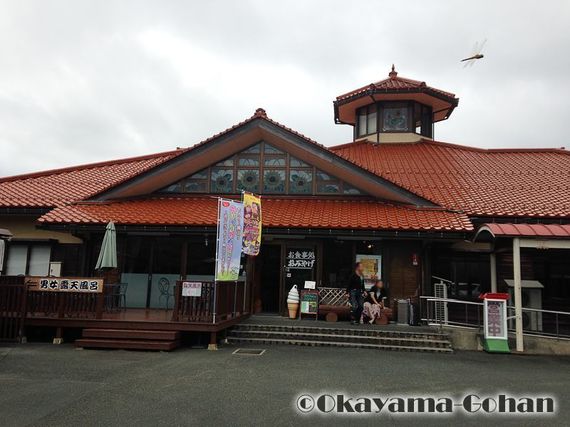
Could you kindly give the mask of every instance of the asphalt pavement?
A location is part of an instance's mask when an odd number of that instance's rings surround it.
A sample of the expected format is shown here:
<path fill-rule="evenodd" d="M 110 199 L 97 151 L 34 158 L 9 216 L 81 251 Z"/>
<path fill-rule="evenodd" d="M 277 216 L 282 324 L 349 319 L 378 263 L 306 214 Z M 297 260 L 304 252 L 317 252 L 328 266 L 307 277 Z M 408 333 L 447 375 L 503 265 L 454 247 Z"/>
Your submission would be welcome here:
<path fill-rule="evenodd" d="M 158 426 L 189 425 L 242 426 L 363 425 L 567 425 L 570 418 L 568 387 L 570 383 L 570 358 L 504 355 L 469 352 L 456 352 L 452 354 L 406 353 L 358 349 L 281 346 L 264 346 L 265 352 L 260 356 L 232 354 L 237 347 L 225 345 L 217 351 L 183 348 L 170 353 L 111 350 L 77 350 L 69 345 L 29 344 L 0 346 L 0 426 Z M 411 415 L 391 412 L 385 408 L 379 413 L 364 414 L 323 412 L 316 406 L 304 414 L 295 409 L 299 395 L 310 395 L 316 403 L 321 395 L 330 395 L 338 405 L 338 394 L 349 397 L 452 397 L 457 400 L 472 392 L 482 397 L 503 393 L 515 396 L 554 396 L 557 414 L 548 416 L 485 414 L 481 411 L 470 416 L 458 410 L 449 415 Z M 322 409 L 327 410 L 332 406 L 324 397 Z"/>

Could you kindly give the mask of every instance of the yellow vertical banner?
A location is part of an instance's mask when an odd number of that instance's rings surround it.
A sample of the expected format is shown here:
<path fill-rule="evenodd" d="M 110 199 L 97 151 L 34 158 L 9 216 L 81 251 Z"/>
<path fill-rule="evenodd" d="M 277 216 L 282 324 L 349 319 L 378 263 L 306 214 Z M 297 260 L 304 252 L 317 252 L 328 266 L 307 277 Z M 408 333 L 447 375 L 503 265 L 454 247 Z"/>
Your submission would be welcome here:
<path fill-rule="evenodd" d="M 245 254 L 254 256 L 259 254 L 261 242 L 262 223 L 261 202 L 260 197 L 250 193 L 243 192 L 244 218 L 243 245 L 242 251 Z"/>

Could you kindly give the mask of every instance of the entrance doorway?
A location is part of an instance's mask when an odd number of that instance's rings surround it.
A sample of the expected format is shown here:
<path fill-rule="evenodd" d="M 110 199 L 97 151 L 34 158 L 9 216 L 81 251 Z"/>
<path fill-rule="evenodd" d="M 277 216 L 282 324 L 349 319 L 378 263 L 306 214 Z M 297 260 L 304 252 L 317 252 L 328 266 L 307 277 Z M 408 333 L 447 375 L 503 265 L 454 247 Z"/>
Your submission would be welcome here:
<path fill-rule="evenodd" d="M 287 295 L 290 289 L 295 284 L 300 291 L 304 288 L 305 282 L 311 280 L 316 281 L 321 267 L 318 261 L 319 245 L 313 242 L 294 243 L 284 242 L 273 242 L 262 246 L 260 255 L 256 257 L 253 284 L 253 291 L 254 313 L 261 313 L 287 315 Z"/>
<path fill-rule="evenodd" d="M 306 281 L 316 281 L 317 269 L 318 265 L 317 260 L 317 246 L 314 244 L 287 244 L 283 246 L 285 252 L 284 257 L 285 261 L 284 270 L 284 284 L 282 292 L 283 310 L 285 310 L 287 296 L 290 289 L 295 285 L 299 291 L 304 289 Z"/>
<path fill-rule="evenodd" d="M 262 249 L 263 256 L 258 258 L 259 262 L 257 267 L 261 270 L 260 281 L 260 286 L 261 312 L 266 313 L 279 313 L 279 296 L 281 276 L 281 245 L 264 245 Z"/>

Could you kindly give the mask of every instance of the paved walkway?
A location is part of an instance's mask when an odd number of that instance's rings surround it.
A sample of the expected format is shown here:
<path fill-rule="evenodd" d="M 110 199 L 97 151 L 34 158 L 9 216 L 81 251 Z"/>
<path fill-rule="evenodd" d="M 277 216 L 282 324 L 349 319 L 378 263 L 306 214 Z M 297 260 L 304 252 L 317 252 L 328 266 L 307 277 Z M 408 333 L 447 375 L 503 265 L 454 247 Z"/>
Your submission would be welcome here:
<path fill-rule="evenodd" d="M 0 347 L 0 413 L 2 426 L 93 426 L 97 425 L 146 426 L 197 425 L 236 426 L 370 425 L 491 425 L 512 426 L 564 425 L 570 417 L 568 386 L 570 382 L 570 358 L 515 356 L 459 352 L 449 355 L 389 352 L 351 349 L 277 346 L 267 347 L 263 356 L 240 356 L 232 354 L 235 348 L 226 346 L 215 352 L 198 349 L 183 349 L 170 353 L 92 350 L 76 350 L 70 345 L 26 344 Z M 324 391 L 345 392 L 357 397 L 367 393 L 384 396 L 458 394 L 473 390 L 482 395 L 505 391 L 521 395 L 544 393 L 557 395 L 560 409 L 558 416 L 550 419 L 457 417 L 440 419 L 431 417 L 399 418 L 392 416 L 353 419 L 298 415 L 294 409 L 295 398 L 302 392 L 320 393 Z"/>

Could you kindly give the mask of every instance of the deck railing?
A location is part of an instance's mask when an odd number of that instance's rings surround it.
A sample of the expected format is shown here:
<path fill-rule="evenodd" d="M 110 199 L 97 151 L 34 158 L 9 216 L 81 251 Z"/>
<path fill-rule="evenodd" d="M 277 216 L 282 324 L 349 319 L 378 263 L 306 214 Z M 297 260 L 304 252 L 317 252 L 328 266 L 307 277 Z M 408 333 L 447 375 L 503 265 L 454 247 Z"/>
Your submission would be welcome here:
<path fill-rule="evenodd" d="M 28 293 L 28 298 L 27 308 L 28 316 L 33 317 L 76 318 L 87 318 L 102 319 L 104 304 L 104 293 L 70 293 L 33 291 Z"/>
<path fill-rule="evenodd" d="M 104 314 L 106 289 L 102 292 L 64 292 L 31 290 L 24 276 L 0 276 L 0 340 L 7 339 L 16 340 L 21 334 L 26 318 L 75 319 L 102 319 Z M 177 322 L 185 322 L 217 324 L 243 315 L 247 308 L 247 289 L 245 281 L 235 282 L 201 282 L 201 289 L 200 296 L 182 296 L 182 281 L 175 288 L 175 303 L 172 312 L 171 320 Z"/>
<path fill-rule="evenodd" d="M 243 314 L 246 308 L 246 282 L 202 282 L 200 296 L 183 296 L 183 281 L 178 281 L 175 290 L 175 302 L 172 317 L 172 321 L 202 322 L 200 323 L 216 323 L 237 317 Z"/>
<path fill-rule="evenodd" d="M 445 298 L 439 298 L 428 296 L 423 296 L 419 298 L 421 302 L 422 321 L 432 325 L 441 325 L 458 326 L 479 329 L 483 329 L 483 303 L 479 302 Z M 559 338 L 570 338 L 570 312 L 536 309 L 523 307 L 523 334 L 528 335 Z M 515 322 L 514 317 L 515 311 L 513 306 L 507 306 L 508 325 L 509 332 L 515 332 Z M 447 317 L 441 316 L 441 308 L 447 311 Z"/>
<path fill-rule="evenodd" d="M 23 334 L 24 319 L 26 314 L 27 292 L 27 287 L 23 276 L 0 276 L 0 341 L 19 341 Z"/>

